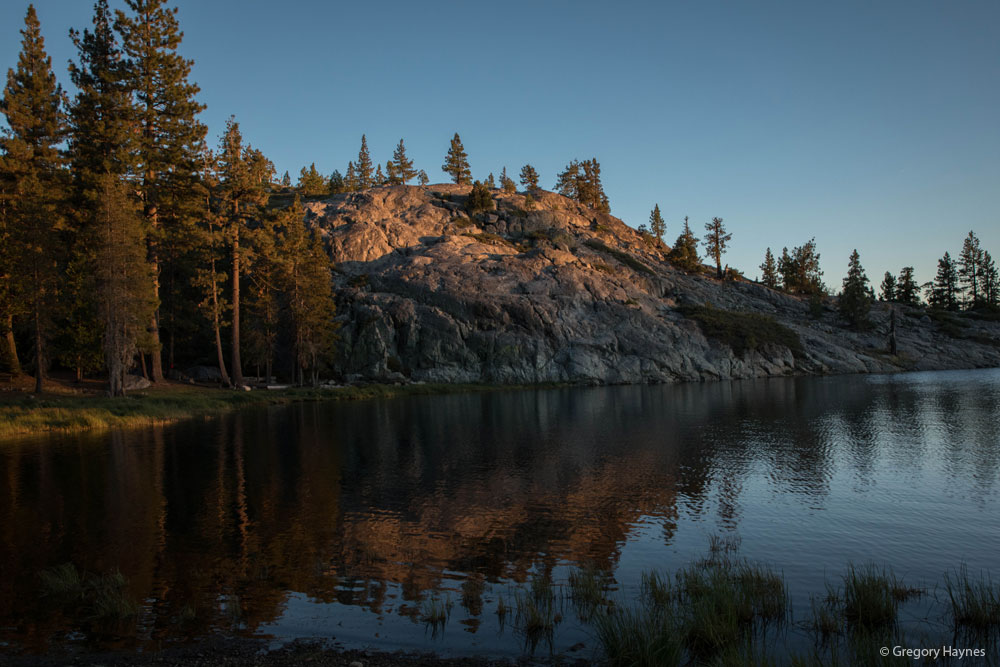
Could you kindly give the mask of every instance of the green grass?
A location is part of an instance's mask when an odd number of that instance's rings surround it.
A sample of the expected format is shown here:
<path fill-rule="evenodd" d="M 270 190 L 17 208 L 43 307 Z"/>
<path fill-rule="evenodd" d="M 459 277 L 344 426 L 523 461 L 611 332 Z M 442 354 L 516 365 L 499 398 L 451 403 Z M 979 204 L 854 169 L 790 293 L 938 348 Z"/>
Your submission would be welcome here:
<path fill-rule="evenodd" d="M 516 244 L 496 234 L 487 232 L 477 233 L 466 232 L 461 235 L 463 235 L 474 239 L 480 243 L 488 245 L 502 245 L 517 249 L 519 248 Z"/>
<path fill-rule="evenodd" d="M 580 619 L 585 622 L 592 618 L 598 610 L 611 604 L 606 596 L 611 580 L 610 574 L 592 565 L 588 565 L 571 573 L 569 577 L 570 591 L 571 598 Z"/>
<path fill-rule="evenodd" d="M 85 622 L 98 623 L 104 626 L 123 623 L 136 617 L 138 613 L 138 606 L 128 593 L 128 581 L 117 569 L 101 574 L 80 573 L 71 562 L 39 572 L 41 593 L 57 605 L 74 611 L 75 615 Z"/>
<path fill-rule="evenodd" d="M 708 306 L 682 306 L 677 308 L 684 316 L 697 322 L 706 337 L 729 346 L 737 356 L 742 356 L 748 352 L 759 349 L 766 345 L 786 346 L 795 356 L 801 356 L 803 352 L 802 344 L 797 333 L 768 316 L 754 313 L 743 313 L 723 310 Z"/>
<path fill-rule="evenodd" d="M 981 632 L 1000 628 L 1000 585 L 994 584 L 988 575 L 983 574 L 977 579 L 971 578 L 966 567 L 962 566 L 957 572 L 945 574 L 945 586 L 951 607 L 953 623 L 956 629 L 962 627 Z"/>
<path fill-rule="evenodd" d="M 421 621 L 431 627 L 434 634 L 442 630 L 448 621 L 453 604 L 449 598 L 442 600 L 437 597 L 431 597 L 424 601 L 421 610 Z"/>
<path fill-rule="evenodd" d="M 589 247 L 593 249 L 607 254 L 613 257 L 621 263 L 640 273 L 649 274 L 654 274 L 653 270 L 645 264 L 641 262 L 631 255 L 625 252 L 611 248 L 599 240 L 593 239 L 589 239 L 584 243 Z"/>
<path fill-rule="evenodd" d="M 190 418 L 214 415 L 245 407 L 331 400 L 358 400 L 401 396 L 490 391 L 500 389 L 521 388 L 512 385 L 438 384 L 372 385 L 338 388 L 294 388 L 285 390 L 241 392 L 215 388 L 191 387 L 174 387 L 167 391 L 153 390 L 131 393 L 127 397 L 115 399 L 95 396 L 27 396 L 0 404 L 0 442 L 14 437 L 44 432 L 79 432 L 166 424 Z"/>

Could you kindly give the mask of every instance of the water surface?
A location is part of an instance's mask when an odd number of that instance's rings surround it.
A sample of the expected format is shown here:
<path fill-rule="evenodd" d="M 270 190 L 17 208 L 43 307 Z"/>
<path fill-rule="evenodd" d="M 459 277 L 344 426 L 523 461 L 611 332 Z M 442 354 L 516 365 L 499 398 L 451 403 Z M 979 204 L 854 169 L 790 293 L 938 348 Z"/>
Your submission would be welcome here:
<path fill-rule="evenodd" d="M 915 584 L 940 581 L 944 572 L 961 564 L 996 570 L 1000 543 L 1000 370 L 882 376 L 774 379 L 697 384 L 511 391 L 265 408 L 165 427 L 97 435 L 27 438 L 0 445 L 0 650 L 53 651 L 69 647 L 137 646 L 232 632 L 286 639 L 318 636 L 348 646 L 516 656 L 533 648 L 507 623 L 501 628 L 494 605 L 519 583 L 544 574 L 561 585 L 572 567 L 589 563 L 613 573 L 615 596 L 634 597 L 642 570 L 678 568 L 706 554 L 710 535 L 738 536 L 743 556 L 768 563 L 784 573 L 798 610 L 849 562 L 878 561 Z M 68 561 L 89 572 L 122 571 L 141 610 L 137 621 L 101 634 L 41 596 L 39 571 Z M 567 609 L 551 644 L 534 649 L 586 656 L 595 648 L 591 632 Z M 430 598 L 453 603 L 443 629 L 420 622 Z M 462 602 L 461 586 L 470 578 L 485 584 L 480 597 Z"/>

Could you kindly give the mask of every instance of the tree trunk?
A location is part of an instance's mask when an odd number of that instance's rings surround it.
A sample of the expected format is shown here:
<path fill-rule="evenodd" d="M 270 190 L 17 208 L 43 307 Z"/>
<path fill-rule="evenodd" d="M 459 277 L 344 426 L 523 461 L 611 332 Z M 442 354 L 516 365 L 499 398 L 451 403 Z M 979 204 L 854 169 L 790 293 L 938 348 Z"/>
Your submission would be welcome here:
<path fill-rule="evenodd" d="M 43 339 L 42 337 L 40 317 L 40 306 L 37 301 L 38 296 L 36 293 L 34 308 L 35 352 L 35 362 L 36 366 L 35 373 L 35 386 L 34 393 L 39 394 L 43 393 L 44 358 Z M 36 275 L 36 286 L 37 284 L 37 273 Z"/>
<path fill-rule="evenodd" d="M 240 269 L 239 246 L 239 235 L 238 220 L 233 221 L 233 254 L 232 277 L 232 354 L 233 382 L 236 387 L 242 387 L 244 383 L 241 366 L 240 353 Z"/>
<path fill-rule="evenodd" d="M 219 319 L 219 308 L 217 294 L 217 284 L 215 278 L 215 260 L 211 260 L 212 282 L 212 295 L 213 317 L 213 324 L 216 344 L 218 365 L 223 382 L 226 386 L 231 385 L 230 379 L 226 369 L 221 341 L 221 331 Z"/>
<path fill-rule="evenodd" d="M 152 382 L 163 382 L 161 350 L 161 343 L 159 333 L 158 321 L 160 290 L 160 283 L 159 279 L 160 269 L 158 258 L 158 253 L 155 240 L 150 239 L 149 244 L 149 253 L 153 279 L 153 297 L 157 305 L 152 314 L 148 330 L 151 341 L 151 360 Z M 155 231 L 158 227 L 158 214 L 155 206 L 150 206 L 148 214 L 152 230 Z"/>
<path fill-rule="evenodd" d="M 9 314 L 6 317 L 6 332 L 5 337 L 7 349 L 7 358 L 11 374 L 16 377 L 21 374 L 21 369 L 16 347 L 16 342 L 13 330 L 13 316 Z"/>
<path fill-rule="evenodd" d="M 144 353 L 141 351 L 139 351 L 139 360 L 142 377 L 148 380 L 149 376 L 147 370 Z"/>

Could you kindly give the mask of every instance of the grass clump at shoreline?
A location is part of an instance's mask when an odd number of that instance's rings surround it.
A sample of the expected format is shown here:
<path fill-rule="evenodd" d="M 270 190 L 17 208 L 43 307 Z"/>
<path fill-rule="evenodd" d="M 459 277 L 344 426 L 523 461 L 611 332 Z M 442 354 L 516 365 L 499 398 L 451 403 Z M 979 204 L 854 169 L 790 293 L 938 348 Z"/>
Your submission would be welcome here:
<path fill-rule="evenodd" d="M 42 571 L 39 575 L 41 582 L 41 592 L 43 596 L 50 599 L 57 606 L 70 610 L 78 617 L 88 623 L 105 626 L 123 623 L 138 616 L 138 606 L 128 593 L 128 580 L 117 570 L 99 574 L 81 573 L 71 562 Z"/>
<path fill-rule="evenodd" d="M 971 578 L 966 567 L 962 566 L 956 572 L 945 574 L 945 587 L 951 607 L 953 624 L 956 631 L 963 628 L 978 632 L 984 632 L 1000 629 L 1000 584 L 994 584 L 988 574 L 981 574 L 978 579 Z"/>
<path fill-rule="evenodd" d="M 768 316 L 755 313 L 742 313 L 719 309 L 707 306 L 682 306 L 678 309 L 684 316 L 697 322 L 706 337 L 729 346 L 737 356 L 743 356 L 746 352 L 757 350 L 767 345 L 786 346 L 796 357 L 805 354 L 797 333 Z"/>
<path fill-rule="evenodd" d="M 134 392 L 123 398 L 109 398 L 101 396 L 60 395 L 26 396 L 0 403 L 0 439 L 49 432 L 80 432 L 167 424 L 185 419 L 219 414 L 246 407 L 334 400 L 358 400 L 416 395 L 434 395 L 464 392 L 479 392 L 520 388 L 515 386 L 466 384 L 417 384 L 395 385 L 374 384 L 333 388 L 296 388 L 242 392 L 217 388 L 176 385 Z"/>

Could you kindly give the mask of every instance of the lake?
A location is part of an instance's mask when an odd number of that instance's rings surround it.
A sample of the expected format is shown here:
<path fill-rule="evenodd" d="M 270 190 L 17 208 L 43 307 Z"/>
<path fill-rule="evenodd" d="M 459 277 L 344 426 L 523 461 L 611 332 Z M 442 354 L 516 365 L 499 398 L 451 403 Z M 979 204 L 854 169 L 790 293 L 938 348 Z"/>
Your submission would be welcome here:
<path fill-rule="evenodd" d="M 285 640 L 323 637 L 338 646 L 506 656 L 550 652 L 586 658 L 598 650 L 594 634 L 565 600 L 553 635 L 538 643 L 496 612 L 501 599 L 509 609 L 520 590 L 542 576 L 563 592 L 571 572 L 585 566 L 608 574 L 608 595 L 624 604 L 638 596 L 643 571 L 672 571 L 706 556 L 713 537 L 785 575 L 794 616 L 802 617 L 849 563 L 884 563 L 909 584 L 931 587 L 960 565 L 1000 573 L 1000 369 L 892 375 L 768 379 L 697 384 L 525 390 L 263 408 L 158 428 L 101 434 L 41 436 L 0 443 L 0 650 L 34 652 L 152 646 L 220 633 L 247 634 Z M 121 571 L 137 614 L 109 631 L 80 610 L 44 593 L 43 573 L 66 562 L 93 576 Z M 901 618 L 923 637 L 952 636 L 923 601 Z M 793 622 L 782 640 L 798 647 L 808 640 Z M 427 622 L 431 610 L 445 609 L 442 622 Z"/>

